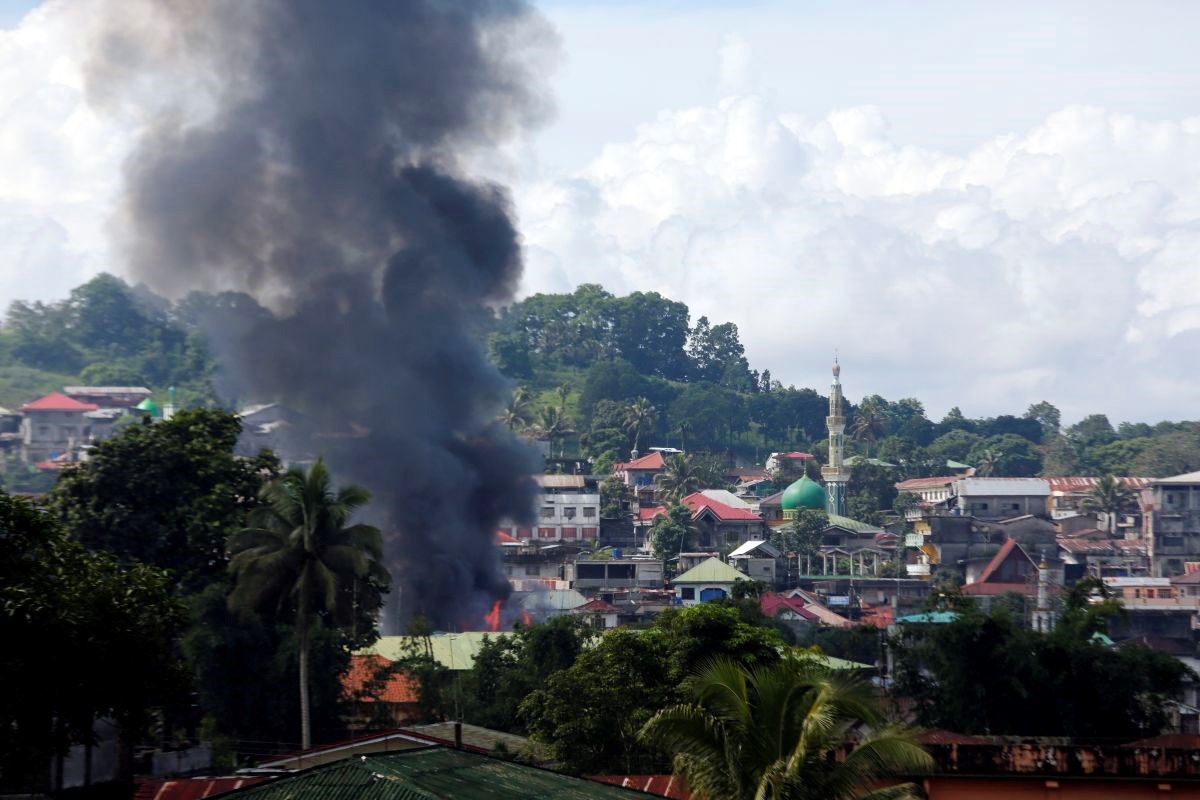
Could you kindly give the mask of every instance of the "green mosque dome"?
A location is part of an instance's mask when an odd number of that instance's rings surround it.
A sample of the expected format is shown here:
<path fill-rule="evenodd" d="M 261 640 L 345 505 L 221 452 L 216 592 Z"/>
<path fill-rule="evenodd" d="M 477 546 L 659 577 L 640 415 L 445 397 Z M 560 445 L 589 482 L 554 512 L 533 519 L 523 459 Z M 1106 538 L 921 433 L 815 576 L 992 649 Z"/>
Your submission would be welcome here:
<path fill-rule="evenodd" d="M 805 475 L 786 488 L 781 499 L 782 510 L 786 511 L 804 508 L 822 510 L 826 509 L 827 496 L 825 490 L 817 483 Z"/>
<path fill-rule="evenodd" d="M 155 417 L 159 416 L 161 412 L 159 406 L 152 401 L 148 396 L 136 406 L 135 409 L 141 411 Z"/>

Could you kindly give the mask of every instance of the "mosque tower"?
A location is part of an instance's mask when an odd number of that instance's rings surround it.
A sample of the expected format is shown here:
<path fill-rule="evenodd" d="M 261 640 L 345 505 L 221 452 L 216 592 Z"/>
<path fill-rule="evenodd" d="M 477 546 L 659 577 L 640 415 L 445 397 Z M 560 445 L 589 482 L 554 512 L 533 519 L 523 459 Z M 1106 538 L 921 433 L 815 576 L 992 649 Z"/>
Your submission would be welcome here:
<path fill-rule="evenodd" d="M 843 413 L 843 401 L 840 380 L 840 366 L 836 359 L 832 368 L 833 379 L 829 399 L 829 415 L 826 420 L 829 437 L 828 462 L 820 471 L 825 481 L 827 514 L 843 516 L 847 515 L 846 487 L 850 476 L 844 464 L 844 447 L 845 417 Z"/>

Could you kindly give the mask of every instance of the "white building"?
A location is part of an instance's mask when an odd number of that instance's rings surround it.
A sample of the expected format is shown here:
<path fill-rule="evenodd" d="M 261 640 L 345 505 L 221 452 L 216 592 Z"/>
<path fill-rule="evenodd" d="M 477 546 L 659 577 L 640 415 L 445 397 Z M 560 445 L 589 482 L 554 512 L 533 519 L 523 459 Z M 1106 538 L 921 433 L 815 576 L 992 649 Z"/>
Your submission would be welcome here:
<path fill-rule="evenodd" d="M 580 475 L 539 475 L 534 477 L 539 486 L 535 521 L 532 527 L 516 525 L 510 521 L 501 524 L 500 530 L 516 539 L 525 541 L 534 540 L 538 542 L 596 540 L 599 536 L 600 514 L 600 494 L 595 483 Z"/>

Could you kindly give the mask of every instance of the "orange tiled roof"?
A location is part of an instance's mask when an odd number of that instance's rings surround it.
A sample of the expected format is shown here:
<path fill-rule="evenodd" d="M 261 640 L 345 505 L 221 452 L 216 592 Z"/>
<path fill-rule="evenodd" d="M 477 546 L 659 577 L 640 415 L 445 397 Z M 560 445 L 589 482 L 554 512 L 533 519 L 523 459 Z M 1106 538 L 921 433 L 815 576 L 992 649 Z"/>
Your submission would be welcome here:
<path fill-rule="evenodd" d="M 357 702 L 413 703 L 418 702 L 418 685 L 416 681 L 403 673 L 395 672 L 389 675 L 382 681 L 377 681 L 377 674 L 392 663 L 380 655 L 353 655 L 349 669 L 341 680 L 345 695 Z"/>

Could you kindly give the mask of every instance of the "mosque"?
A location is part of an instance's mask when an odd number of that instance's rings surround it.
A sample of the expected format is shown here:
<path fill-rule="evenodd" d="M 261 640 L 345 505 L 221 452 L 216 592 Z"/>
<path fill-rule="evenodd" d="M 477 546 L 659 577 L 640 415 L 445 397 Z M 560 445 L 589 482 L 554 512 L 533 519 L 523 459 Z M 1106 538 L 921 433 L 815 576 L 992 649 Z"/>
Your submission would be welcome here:
<path fill-rule="evenodd" d="M 780 498 L 783 521 L 796 520 L 801 509 L 823 510 L 830 521 L 823 535 L 824 544 L 818 552 L 822 574 L 836 573 L 839 562 L 848 561 L 852 572 L 864 575 L 878 570 L 880 563 L 887 558 L 887 552 L 879 546 L 879 536 L 889 536 L 877 527 L 847 517 L 847 485 L 851 474 L 844 461 L 844 439 L 846 423 L 840 379 L 840 366 L 835 359 L 832 369 L 833 379 L 829 396 L 829 413 L 826 419 L 829 441 L 829 462 L 820 469 L 825 487 L 805 475 L 788 486 Z"/>

